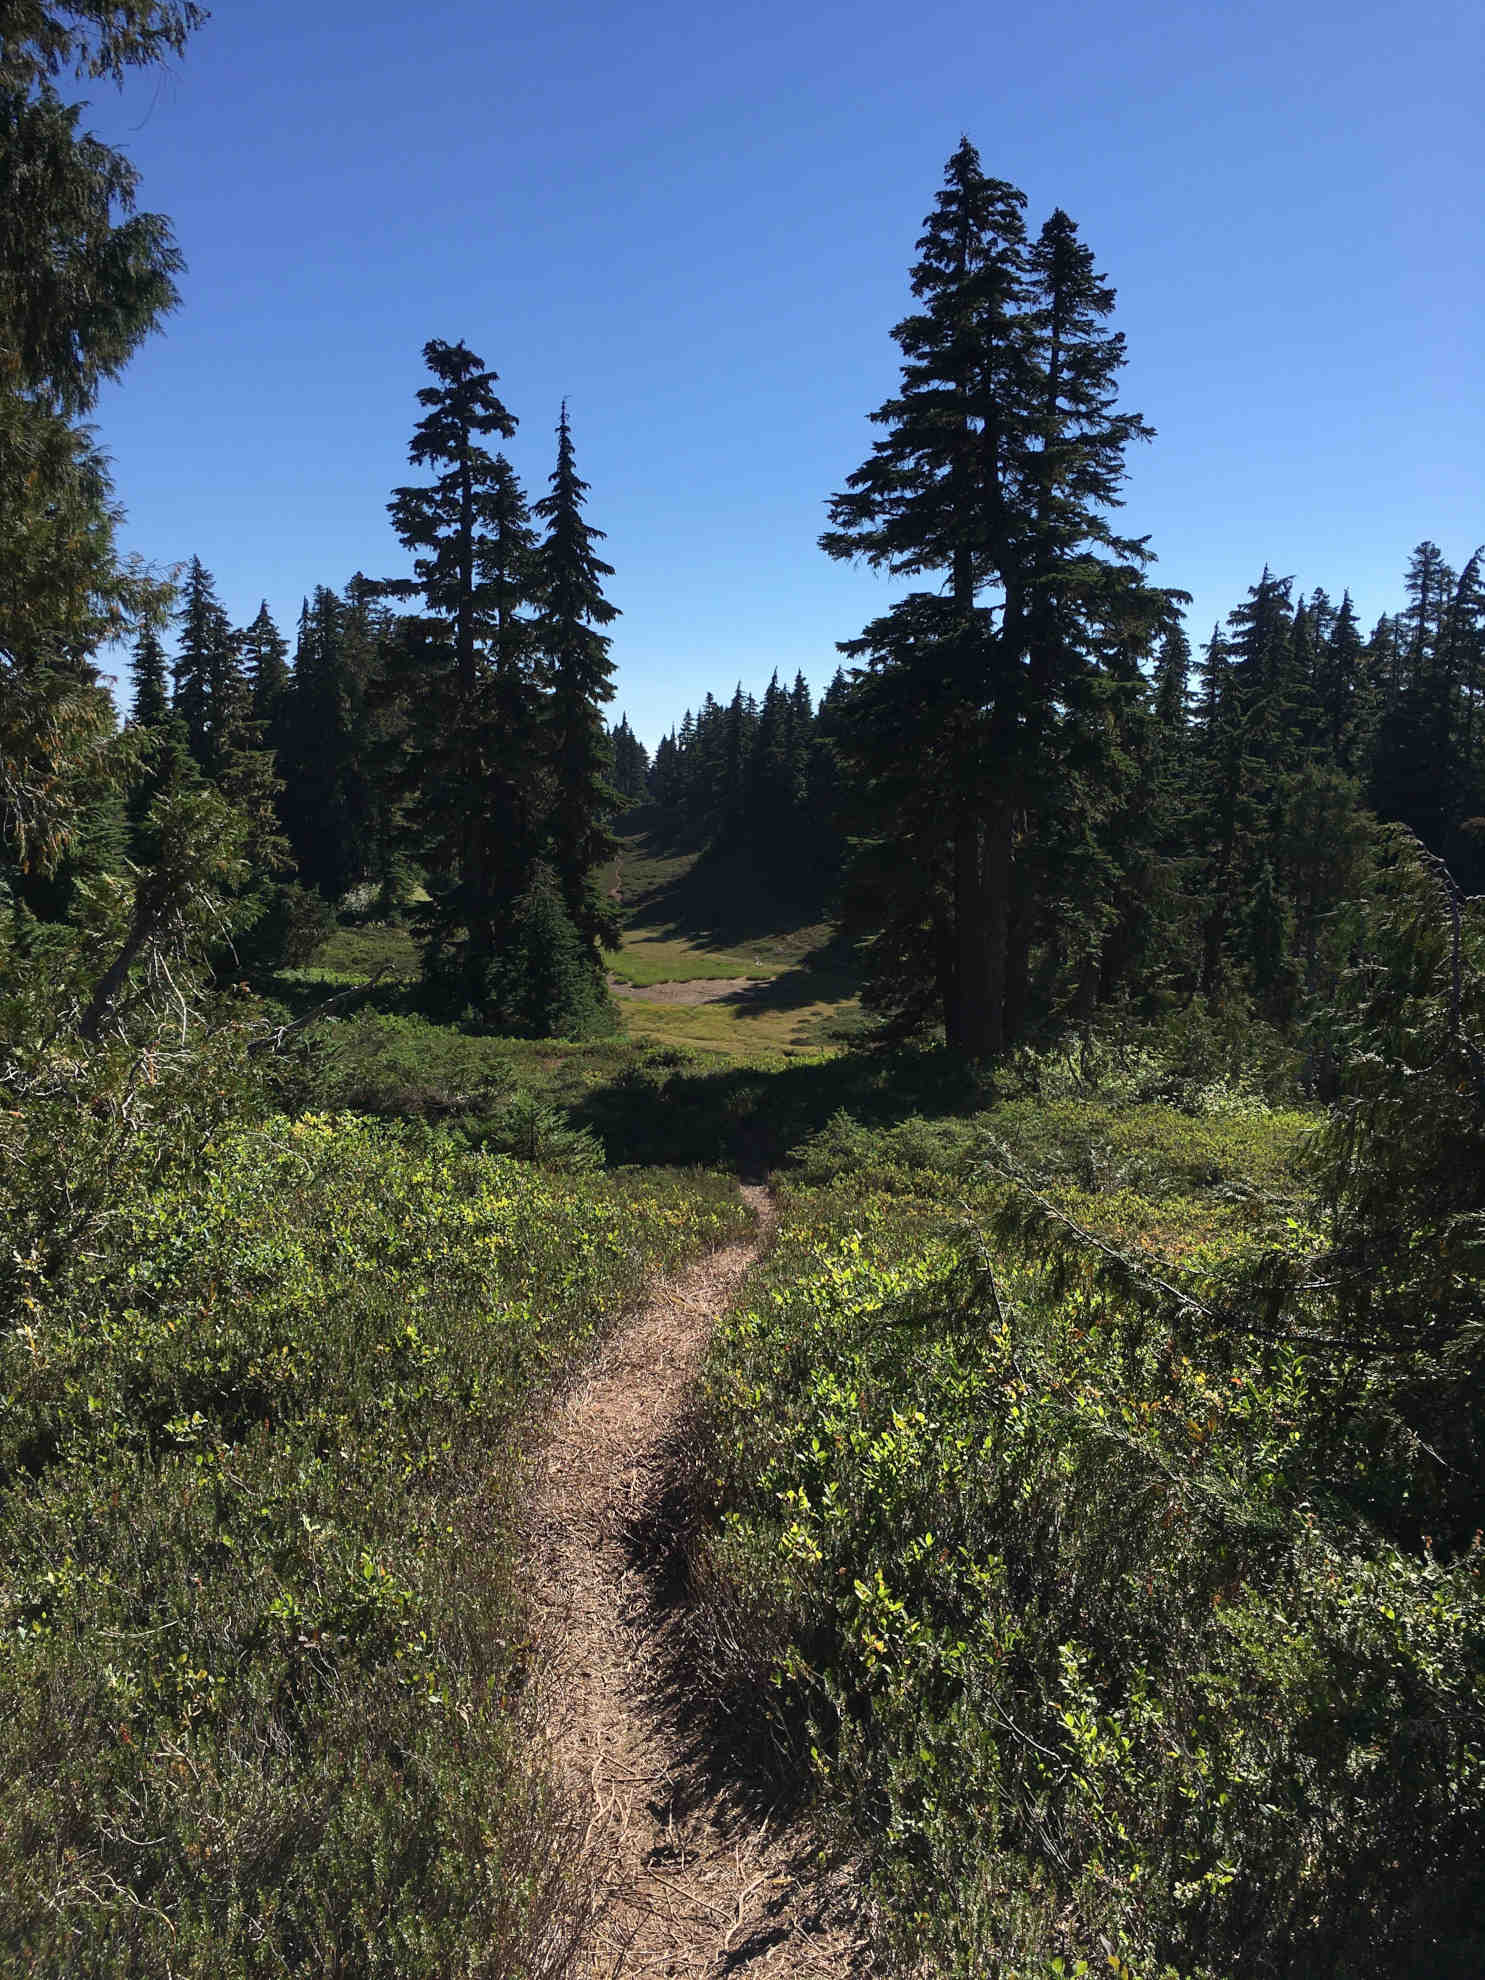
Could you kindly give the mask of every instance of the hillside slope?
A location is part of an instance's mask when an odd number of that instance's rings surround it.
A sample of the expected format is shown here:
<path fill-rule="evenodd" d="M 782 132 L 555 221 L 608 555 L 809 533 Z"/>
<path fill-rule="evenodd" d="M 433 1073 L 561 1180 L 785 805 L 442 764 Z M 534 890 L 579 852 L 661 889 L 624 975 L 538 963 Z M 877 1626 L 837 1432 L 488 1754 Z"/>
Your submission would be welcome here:
<path fill-rule="evenodd" d="M 829 1047 L 833 1030 L 855 1013 L 857 986 L 848 951 L 834 940 L 822 893 L 815 887 L 793 900 L 782 898 L 746 849 L 718 854 L 686 838 L 674 816 L 656 805 L 632 809 L 617 823 L 621 849 L 604 878 L 605 888 L 623 909 L 624 944 L 610 962 L 610 982 L 624 1004 L 626 1027 L 632 1035 L 740 1057 L 764 1051 L 789 1056 Z"/>

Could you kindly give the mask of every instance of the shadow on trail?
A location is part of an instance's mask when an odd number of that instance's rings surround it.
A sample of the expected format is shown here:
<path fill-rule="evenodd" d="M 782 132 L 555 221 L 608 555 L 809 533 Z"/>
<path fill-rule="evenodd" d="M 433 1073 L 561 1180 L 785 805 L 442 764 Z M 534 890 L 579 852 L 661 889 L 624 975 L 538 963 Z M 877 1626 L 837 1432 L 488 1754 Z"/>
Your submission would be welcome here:
<path fill-rule="evenodd" d="M 664 1489 L 625 1527 L 622 1538 L 627 1567 L 646 1605 L 660 1654 L 645 1674 L 642 1694 L 652 1718 L 669 1726 L 679 1742 L 668 1807 L 651 1807 L 658 1823 L 682 1819 L 694 1805 L 720 1804 L 735 1810 L 756 1830 L 788 1831 L 804 1813 L 813 1791 L 804 1718 L 791 1718 L 753 1625 L 747 1625 L 748 1645 L 729 1639 L 726 1607 L 709 1588 L 705 1535 L 710 1524 L 702 1440 L 694 1422 L 682 1425 L 662 1450 Z M 813 1836 L 771 1881 L 776 1888 L 747 1933 L 727 1949 L 715 1972 L 737 1973 L 769 1960 L 801 1924 L 807 1933 L 827 1929 L 832 1880 L 821 1877 L 820 1839 Z"/>
<path fill-rule="evenodd" d="M 760 1178 L 842 1109 L 866 1126 L 888 1126 L 916 1112 L 938 1116 L 969 1115 L 991 1104 L 989 1082 L 957 1054 L 940 1049 L 863 1052 L 771 1070 L 743 1065 L 701 1070 L 684 1063 L 668 1067 L 659 1053 L 590 1091 L 570 1109 L 572 1124 L 591 1128 L 602 1141 L 610 1164 L 701 1165 L 727 1168 L 747 1178 Z"/>

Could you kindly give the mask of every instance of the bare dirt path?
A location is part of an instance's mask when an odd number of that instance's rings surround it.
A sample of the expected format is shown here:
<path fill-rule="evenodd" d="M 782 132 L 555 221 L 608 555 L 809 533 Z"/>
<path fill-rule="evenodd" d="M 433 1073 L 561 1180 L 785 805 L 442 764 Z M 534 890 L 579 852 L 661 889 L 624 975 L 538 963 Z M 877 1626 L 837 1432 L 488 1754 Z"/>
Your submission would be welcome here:
<path fill-rule="evenodd" d="M 757 1236 L 719 1251 L 659 1287 L 645 1308 L 606 1344 L 587 1376 L 559 1403 L 535 1468 L 529 1559 L 545 1666 L 542 1681 L 557 1764 L 579 1802 L 597 1905 L 578 1971 L 599 1980 L 661 1980 L 661 1976 L 842 1975 L 864 1971 L 843 1878 L 821 1879 L 813 1838 L 781 1821 L 756 1779 L 746 1780 L 709 1734 L 687 1673 L 686 1597 L 670 1525 L 675 1438 L 694 1400 L 699 1365 L 709 1332 L 772 1227 L 772 1208 L 763 1188 L 743 1189 L 760 1222 Z"/>
<path fill-rule="evenodd" d="M 740 998 L 742 993 L 755 990 L 768 979 L 749 977 L 662 981 L 645 986 L 637 986 L 611 975 L 608 980 L 611 991 L 621 998 L 683 1006 L 694 1006 Z"/>

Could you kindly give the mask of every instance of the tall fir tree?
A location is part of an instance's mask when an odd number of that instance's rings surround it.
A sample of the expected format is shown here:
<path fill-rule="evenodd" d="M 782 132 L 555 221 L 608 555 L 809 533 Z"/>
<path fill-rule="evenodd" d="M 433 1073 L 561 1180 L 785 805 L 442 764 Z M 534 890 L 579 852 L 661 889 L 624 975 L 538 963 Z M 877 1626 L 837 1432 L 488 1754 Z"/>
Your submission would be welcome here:
<path fill-rule="evenodd" d="M 595 549 L 605 534 L 583 518 L 589 485 L 577 475 L 568 410 L 564 401 L 557 430 L 558 450 L 549 493 L 535 504 L 534 513 L 546 527 L 539 559 L 541 612 L 538 635 L 549 693 L 546 715 L 547 754 L 553 781 L 548 833 L 549 856 L 568 915 L 588 946 L 596 967 L 598 946 L 618 946 L 618 911 L 599 887 L 597 870 L 617 847 L 607 822 L 615 810 L 616 795 L 609 779 L 610 760 L 602 709 L 613 697 L 610 639 L 602 630 L 620 615 L 603 593 L 602 581 L 615 573 Z"/>
<path fill-rule="evenodd" d="M 191 559 L 177 616 L 178 638 L 174 668 L 173 709 L 184 725 L 187 746 L 205 776 L 216 780 L 224 766 L 228 750 L 226 730 L 241 719 L 240 690 L 243 679 L 239 650 L 226 613 L 216 593 L 214 581 L 197 556 Z"/>
<path fill-rule="evenodd" d="M 523 498 L 507 460 L 484 443 L 513 436 L 517 422 L 495 393 L 497 374 L 463 343 L 429 340 L 422 353 L 434 380 L 416 395 L 425 412 L 409 444 L 410 463 L 432 470 L 431 484 L 399 487 L 388 506 L 400 541 L 414 553 L 414 577 L 384 584 L 387 594 L 423 602 L 424 619 L 394 644 L 393 668 L 408 720 L 409 810 L 429 879 L 431 903 L 423 918 L 425 976 L 450 1003 L 492 1025 L 501 1023 L 496 962 L 515 939 L 519 905 L 534 882 L 539 844 L 537 707 L 530 634 L 519 609 L 532 590 L 531 545 Z"/>
<path fill-rule="evenodd" d="M 1098 812 L 1120 767 L 1108 716 L 1140 695 L 1139 651 L 1170 609 L 1144 585 L 1145 546 L 1114 534 L 1106 513 L 1119 503 L 1127 445 L 1150 432 L 1138 415 L 1115 410 L 1124 340 L 1103 328 L 1114 298 L 1066 215 L 1056 212 L 1029 247 L 1018 189 L 984 175 L 974 146 L 962 140 L 920 240 L 911 282 L 922 307 L 893 330 L 903 356 L 900 391 L 872 416 L 887 432 L 831 504 L 825 551 L 907 577 L 939 574 L 943 593 L 914 592 L 841 649 L 866 664 L 848 726 L 849 746 L 883 816 L 863 868 L 870 894 L 888 903 L 878 998 L 921 1008 L 926 985 L 906 990 L 914 954 L 932 962 L 933 996 L 950 1042 L 978 1058 L 995 1057 L 1027 1023 L 1030 948 L 1045 900 L 1044 849 L 1075 843 L 1074 812 Z"/>
<path fill-rule="evenodd" d="M 167 660 L 163 644 L 155 626 L 148 621 L 139 628 L 131 655 L 132 696 L 129 719 L 138 728 L 161 729 L 169 723 L 171 716 Z"/>

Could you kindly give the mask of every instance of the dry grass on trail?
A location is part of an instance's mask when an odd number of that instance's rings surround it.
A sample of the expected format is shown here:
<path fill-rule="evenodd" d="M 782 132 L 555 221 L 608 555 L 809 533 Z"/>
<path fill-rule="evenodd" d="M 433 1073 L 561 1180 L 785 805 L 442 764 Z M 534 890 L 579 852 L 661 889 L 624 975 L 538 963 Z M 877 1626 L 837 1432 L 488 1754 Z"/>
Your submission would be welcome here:
<path fill-rule="evenodd" d="M 759 1237 L 722 1249 L 661 1287 L 634 1321 L 609 1340 L 584 1379 L 559 1402 L 536 1462 L 529 1528 L 528 1565 L 543 1672 L 541 1681 L 554 1758 L 579 1807 L 596 1906 L 576 1971 L 597 1980 L 661 1980 L 662 1976 L 746 1974 L 841 1976 L 865 1970 L 859 1939 L 849 1926 L 850 1886 L 842 1872 L 822 1879 L 815 1838 L 780 1817 L 778 1783 L 770 1812 L 766 1790 L 712 1734 L 688 1655 L 683 1563 L 667 1504 L 675 1497 L 674 1451 L 694 1404 L 699 1366 L 712 1323 L 757 1255 L 773 1219 L 765 1190 L 744 1189 L 761 1220 Z"/>

